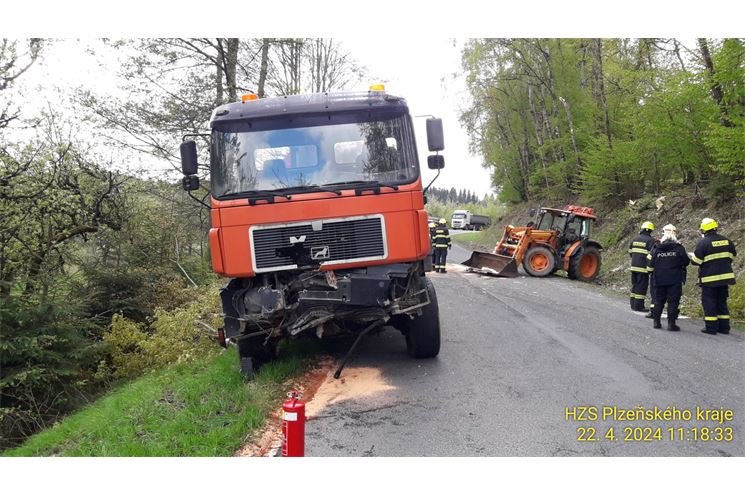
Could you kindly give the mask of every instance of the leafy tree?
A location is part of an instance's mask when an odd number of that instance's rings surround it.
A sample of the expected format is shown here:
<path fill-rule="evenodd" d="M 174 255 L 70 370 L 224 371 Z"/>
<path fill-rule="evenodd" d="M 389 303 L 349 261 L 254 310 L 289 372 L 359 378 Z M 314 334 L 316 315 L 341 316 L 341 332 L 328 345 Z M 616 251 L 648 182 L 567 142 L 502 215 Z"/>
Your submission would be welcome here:
<path fill-rule="evenodd" d="M 721 201 L 736 193 L 735 187 L 721 189 L 723 175 L 742 185 L 745 142 L 743 128 L 743 40 L 698 40 L 698 53 L 685 47 L 676 39 L 479 39 L 471 41 L 463 50 L 463 62 L 472 103 L 460 116 L 469 134 L 471 150 L 479 152 L 492 170 L 493 181 L 503 201 L 520 202 L 535 198 L 562 201 L 579 196 L 587 201 L 615 204 L 676 185 L 694 184 L 700 192 L 708 186 L 708 195 Z"/>
<path fill-rule="evenodd" d="M 16 82 L 37 60 L 43 47 L 43 41 L 39 39 L 31 39 L 25 42 L 3 38 L 0 42 L 0 129 L 5 128 L 19 116 L 19 110 L 13 105 L 8 91 Z"/>

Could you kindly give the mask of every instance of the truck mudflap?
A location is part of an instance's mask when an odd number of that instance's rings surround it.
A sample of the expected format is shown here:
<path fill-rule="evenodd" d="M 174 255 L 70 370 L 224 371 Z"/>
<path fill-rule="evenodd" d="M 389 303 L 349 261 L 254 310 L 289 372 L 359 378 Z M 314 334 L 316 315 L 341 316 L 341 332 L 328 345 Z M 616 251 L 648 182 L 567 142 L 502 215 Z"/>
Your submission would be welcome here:
<path fill-rule="evenodd" d="M 469 267 L 471 271 L 477 272 L 488 275 L 504 277 L 517 277 L 518 275 L 516 260 L 513 257 L 474 251 L 469 259 L 460 264 Z"/>

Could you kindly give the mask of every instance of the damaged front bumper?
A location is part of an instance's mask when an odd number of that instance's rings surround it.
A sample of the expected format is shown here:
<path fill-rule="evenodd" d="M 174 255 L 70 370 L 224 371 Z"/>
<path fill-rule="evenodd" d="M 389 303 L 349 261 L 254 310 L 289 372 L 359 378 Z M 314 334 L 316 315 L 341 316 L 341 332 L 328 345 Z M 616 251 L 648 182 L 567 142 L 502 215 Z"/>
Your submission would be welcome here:
<path fill-rule="evenodd" d="M 324 331 L 324 324 L 330 321 L 342 323 L 364 323 L 382 319 L 386 321 L 393 315 L 414 314 L 430 302 L 424 283 L 424 263 L 412 264 L 393 264 L 342 271 L 304 271 L 267 274 L 250 279 L 233 279 L 221 290 L 226 336 L 232 339 L 263 335 L 267 338 L 295 335 L 308 329 L 315 329 L 319 337 Z"/>

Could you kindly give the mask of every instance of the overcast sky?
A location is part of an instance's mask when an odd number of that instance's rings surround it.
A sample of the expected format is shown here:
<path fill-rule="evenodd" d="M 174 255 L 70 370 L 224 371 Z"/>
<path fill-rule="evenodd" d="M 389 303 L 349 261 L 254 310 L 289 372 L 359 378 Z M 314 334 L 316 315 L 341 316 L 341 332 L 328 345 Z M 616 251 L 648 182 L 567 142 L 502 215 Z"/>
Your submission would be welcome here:
<path fill-rule="evenodd" d="M 481 158 L 468 154 L 468 138 L 458 122 L 458 110 L 468 100 L 463 77 L 459 75 L 461 47 L 464 41 L 444 38 L 427 38 L 405 39 L 386 38 L 371 44 L 368 39 L 354 38 L 337 38 L 359 63 L 368 69 L 369 79 L 350 89 L 367 90 L 371 83 L 385 81 L 386 91 L 407 98 L 412 116 L 431 115 L 442 118 L 444 122 L 446 148 L 443 153 L 447 165 L 434 184 L 439 187 L 467 188 L 481 196 L 491 191 L 489 172 L 481 166 Z M 28 116 L 33 107 L 45 106 L 48 100 L 57 102 L 70 96 L 68 92 L 79 86 L 92 89 L 96 95 L 115 94 L 117 83 L 115 53 L 93 40 L 79 40 L 70 39 L 57 41 L 45 51 L 43 62 L 34 67 L 27 75 L 25 95 L 31 103 L 27 106 Z M 425 185 L 436 175 L 426 167 L 427 148 L 424 117 L 415 118 L 414 122 Z M 149 164 L 150 169 L 163 170 L 169 167 L 158 164 Z M 96 55 L 91 54 L 90 47 L 95 47 Z"/>
<path fill-rule="evenodd" d="M 154 2 L 150 0 L 132 0 L 93 9 L 88 1 L 42 2 L 28 0 L 4 5 L 0 28 L 9 37 L 39 36 L 65 38 L 191 36 L 238 36 L 267 37 L 308 36 L 335 37 L 369 72 L 372 81 L 378 78 L 385 81 L 387 91 L 407 98 L 412 115 L 431 114 L 444 119 L 446 167 L 435 184 L 440 187 L 468 188 L 482 195 L 491 190 L 489 172 L 481 167 L 481 158 L 468 154 L 468 139 L 456 118 L 467 97 L 460 68 L 460 49 L 469 36 L 513 37 L 559 36 L 570 37 L 640 37 L 647 36 L 708 37 L 743 36 L 743 2 L 682 0 L 674 2 L 650 2 L 646 0 L 627 0 L 610 10 L 599 7 L 604 4 L 585 0 L 533 0 L 528 4 L 517 2 L 486 4 L 477 0 L 413 2 L 390 0 L 363 3 L 346 0 L 283 0 L 281 4 L 257 6 L 225 0 L 213 9 L 193 0 Z M 47 91 L 35 99 L 57 98 L 50 86 L 83 84 L 105 94 L 115 82 L 112 72 L 105 70 L 110 61 L 84 56 L 84 44 L 67 41 L 49 49 L 45 67 L 36 67 L 30 72 Z M 435 174 L 426 168 L 426 138 L 423 119 L 414 119 L 424 178 L 428 182 Z M 366 81 L 357 89 L 368 89 Z"/>
<path fill-rule="evenodd" d="M 429 114 L 442 118 L 445 134 L 445 149 L 443 153 L 446 165 L 434 185 L 440 187 L 467 188 L 481 196 L 491 191 L 489 171 L 481 167 L 481 158 L 468 153 L 468 137 L 458 121 L 458 110 L 468 102 L 464 78 L 460 70 L 460 51 L 465 39 L 417 37 L 404 39 L 385 38 L 372 43 L 368 40 L 349 38 L 339 39 L 350 53 L 367 67 L 371 78 L 380 78 L 386 81 L 386 91 L 407 98 L 412 116 Z M 414 118 L 423 177 L 427 184 L 437 173 L 426 168 L 427 148 L 425 126 L 425 118 Z"/>

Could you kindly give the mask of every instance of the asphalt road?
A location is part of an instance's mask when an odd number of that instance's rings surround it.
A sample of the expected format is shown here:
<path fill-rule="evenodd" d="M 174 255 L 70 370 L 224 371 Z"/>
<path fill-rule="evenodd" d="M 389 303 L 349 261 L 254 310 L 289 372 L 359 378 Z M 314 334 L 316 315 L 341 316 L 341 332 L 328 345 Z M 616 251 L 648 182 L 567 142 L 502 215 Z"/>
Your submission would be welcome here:
<path fill-rule="evenodd" d="M 443 346 L 437 359 L 415 360 L 407 356 L 402 335 L 392 327 L 365 340 L 341 380 L 327 379 L 309 406 L 313 414 L 306 427 L 306 456 L 745 456 L 745 393 L 745 338 L 741 332 L 713 337 L 700 333 L 701 321 L 681 320 L 682 333 L 651 329 L 651 321 L 628 309 L 628 300 L 599 291 L 599 287 L 562 278 L 494 278 L 460 271 L 451 264 L 447 274 L 431 274 L 438 294 Z M 618 409 L 638 411 L 638 407 L 677 410 L 675 420 L 622 419 Z M 734 419 L 721 421 L 698 418 L 696 409 L 732 410 Z M 598 419 L 567 418 L 567 410 L 580 414 L 580 406 L 597 408 Z M 469 253 L 455 245 L 448 260 L 463 261 Z M 616 440 L 605 438 L 611 427 Z M 606 408 L 617 407 L 615 417 Z M 681 417 L 691 411 L 690 421 Z M 596 440 L 578 441 L 579 436 Z"/>

